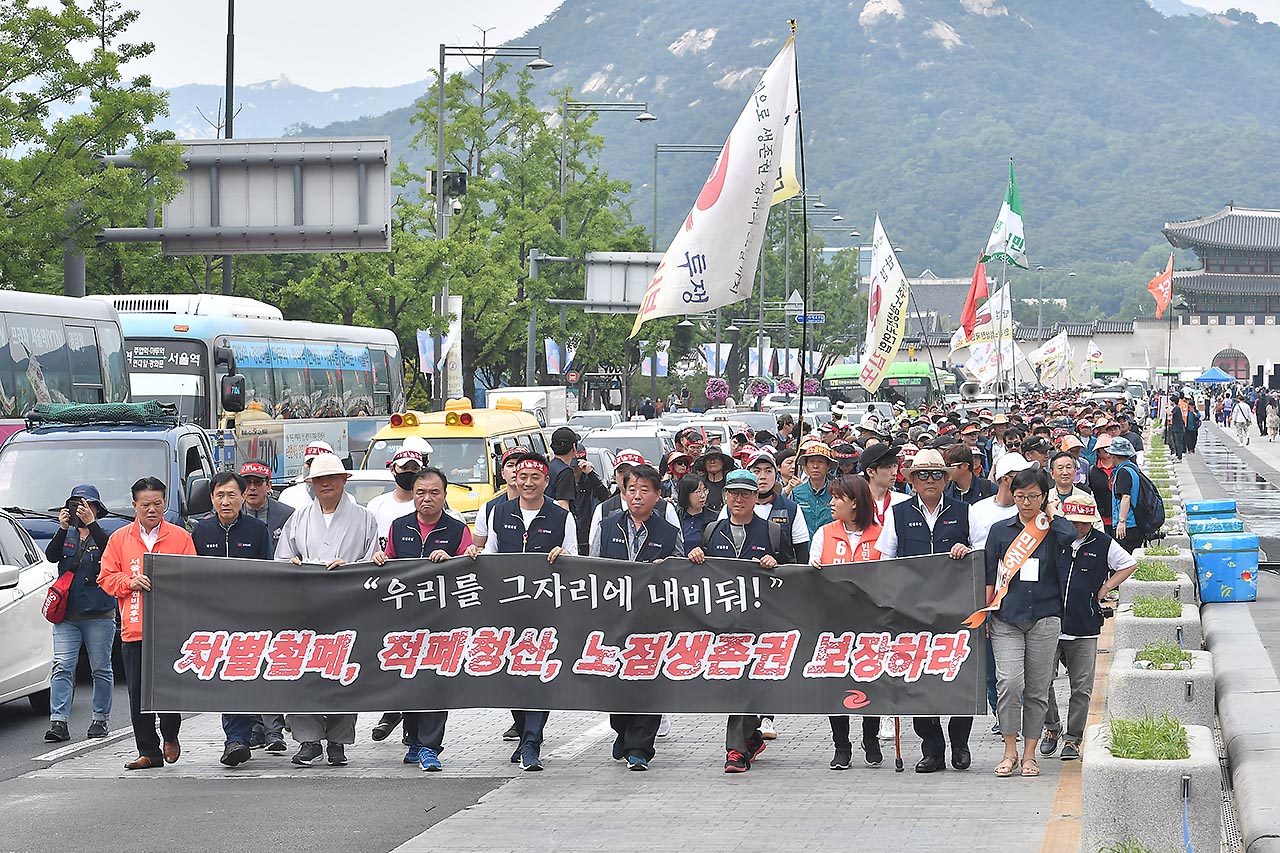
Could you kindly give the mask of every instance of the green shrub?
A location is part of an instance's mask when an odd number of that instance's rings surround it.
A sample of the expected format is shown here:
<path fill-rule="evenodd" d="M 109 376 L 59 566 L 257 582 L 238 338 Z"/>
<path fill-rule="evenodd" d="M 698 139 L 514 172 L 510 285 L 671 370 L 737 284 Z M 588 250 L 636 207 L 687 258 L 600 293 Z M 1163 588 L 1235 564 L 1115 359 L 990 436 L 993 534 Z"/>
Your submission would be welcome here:
<path fill-rule="evenodd" d="M 1171 598 L 1140 596 L 1136 596 L 1133 603 L 1133 613 L 1136 618 L 1162 618 L 1167 619 L 1181 617 L 1182 609 L 1181 601 Z"/>
<path fill-rule="evenodd" d="M 1139 842 L 1131 838 L 1100 847 L 1098 853 L 1155 853 L 1157 852 Z"/>
<path fill-rule="evenodd" d="M 1145 555 L 1150 556 L 1178 556 L 1181 550 L 1175 546 L 1169 545 L 1155 544 L 1146 546 L 1144 550 Z"/>
<path fill-rule="evenodd" d="M 1159 642 L 1146 644 L 1143 650 L 1135 654 L 1135 660 L 1144 661 L 1149 661 L 1158 668 L 1167 664 L 1176 665 L 1184 661 L 1188 662 L 1192 661 L 1192 655 L 1175 644 L 1166 642 Z"/>
<path fill-rule="evenodd" d="M 1158 717 L 1146 713 L 1140 720 L 1114 719 L 1110 721 L 1110 751 L 1114 757 L 1143 760 L 1180 760 L 1190 757 L 1186 727 L 1165 712 Z"/>
<path fill-rule="evenodd" d="M 1176 580 L 1176 574 L 1168 564 L 1158 560 L 1139 559 L 1135 570 L 1131 576 L 1135 580 L 1147 582 L 1171 582 Z"/>

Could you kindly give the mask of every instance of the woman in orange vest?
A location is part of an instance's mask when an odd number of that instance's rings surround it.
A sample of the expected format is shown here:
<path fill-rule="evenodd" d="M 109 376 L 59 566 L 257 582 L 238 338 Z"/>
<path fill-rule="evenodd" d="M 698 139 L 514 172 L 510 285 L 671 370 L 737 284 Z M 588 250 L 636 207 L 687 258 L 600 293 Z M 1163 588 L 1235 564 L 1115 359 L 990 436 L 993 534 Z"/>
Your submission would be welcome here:
<path fill-rule="evenodd" d="M 878 560 L 881 556 L 875 545 L 882 529 L 875 521 L 872 493 L 867 481 L 859 475 L 847 474 L 836 479 L 829 487 L 832 500 L 833 521 L 819 528 L 814 534 L 810 547 L 811 563 L 816 569 L 846 563 Z M 829 765 L 831 770 L 848 770 L 852 761 L 852 746 L 850 738 L 850 718 L 846 714 L 829 717 L 835 749 L 834 756 Z M 866 765 L 872 767 L 880 765 L 883 757 L 878 738 L 879 717 L 862 717 L 862 736 Z"/>

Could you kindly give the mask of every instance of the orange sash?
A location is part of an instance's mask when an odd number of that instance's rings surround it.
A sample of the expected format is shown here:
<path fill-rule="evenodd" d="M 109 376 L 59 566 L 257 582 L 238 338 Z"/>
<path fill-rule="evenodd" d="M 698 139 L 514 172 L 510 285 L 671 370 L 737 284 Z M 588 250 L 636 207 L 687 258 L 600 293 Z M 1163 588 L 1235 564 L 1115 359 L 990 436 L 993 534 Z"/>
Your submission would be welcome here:
<path fill-rule="evenodd" d="M 820 557 L 820 564 L 826 566 L 856 562 L 880 560 L 882 554 L 875 546 L 881 531 L 881 526 L 873 525 L 861 532 L 856 543 L 851 543 L 843 522 L 837 520 L 823 526 L 824 539 L 822 553 Z"/>
<path fill-rule="evenodd" d="M 962 623 L 973 630 L 982 625 L 986 618 L 987 613 L 997 611 L 1006 595 L 1011 581 L 1044 540 L 1050 527 L 1050 521 L 1047 515 L 1041 511 L 1032 522 L 1026 525 L 1001 559 L 997 578 L 996 591 L 991 603 L 986 607 L 978 610 Z"/>

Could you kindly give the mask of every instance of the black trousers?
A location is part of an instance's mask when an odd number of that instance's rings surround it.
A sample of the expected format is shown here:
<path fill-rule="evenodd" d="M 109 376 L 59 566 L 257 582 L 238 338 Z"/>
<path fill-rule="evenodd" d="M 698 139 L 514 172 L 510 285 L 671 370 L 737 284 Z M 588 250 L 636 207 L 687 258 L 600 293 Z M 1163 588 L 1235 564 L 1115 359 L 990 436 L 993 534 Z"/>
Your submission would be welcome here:
<path fill-rule="evenodd" d="M 403 725 L 411 743 L 426 747 L 435 751 L 438 755 L 443 749 L 443 743 L 448 714 L 447 710 L 434 712 L 404 712 L 403 717 Z"/>
<path fill-rule="evenodd" d="M 622 756 L 637 755 L 648 761 L 652 760 L 655 754 L 654 744 L 662 715 L 644 714 L 610 714 L 610 724 L 617 735 L 617 740 L 621 745 Z"/>
<path fill-rule="evenodd" d="M 172 713 L 152 714 L 141 711 L 141 691 L 142 641 L 122 642 L 122 653 L 128 690 L 132 726 L 139 755 L 157 759 L 162 758 L 161 737 L 167 742 L 178 740 L 181 721 L 180 714 Z M 159 736 L 156 729 L 157 715 L 159 719 Z"/>
<path fill-rule="evenodd" d="M 1195 453 L 1198 440 L 1198 430 L 1186 430 L 1184 433 L 1185 448 L 1187 453 Z"/>
<path fill-rule="evenodd" d="M 914 731 L 922 740 L 922 756 L 945 760 L 946 742 L 944 738 L 939 717 L 917 717 L 912 719 Z M 949 721 L 948 731 L 953 751 L 958 748 L 968 749 L 968 740 L 973 726 L 973 718 L 952 716 Z"/>
<path fill-rule="evenodd" d="M 835 748 L 851 749 L 850 730 L 850 717 L 846 715 L 837 715 L 829 717 Z M 877 741 L 880 717 L 862 717 L 862 735 L 863 743 Z"/>

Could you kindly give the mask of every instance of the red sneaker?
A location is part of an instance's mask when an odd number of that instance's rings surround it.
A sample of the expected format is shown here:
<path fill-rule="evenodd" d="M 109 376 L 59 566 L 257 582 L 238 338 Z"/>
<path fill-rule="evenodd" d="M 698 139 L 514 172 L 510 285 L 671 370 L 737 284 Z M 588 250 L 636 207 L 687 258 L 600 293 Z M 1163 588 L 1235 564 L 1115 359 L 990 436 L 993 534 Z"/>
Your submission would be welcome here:
<path fill-rule="evenodd" d="M 747 760 L 752 763 L 766 748 L 766 742 L 758 731 L 747 742 L 748 755 Z"/>
<path fill-rule="evenodd" d="M 725 763 L 725 773 L 738 773 L 747 772 L 750 768 L 750 762 L 742 753 L 736 750 L 732 750 L 727 753 L 727 759 Z"/>

